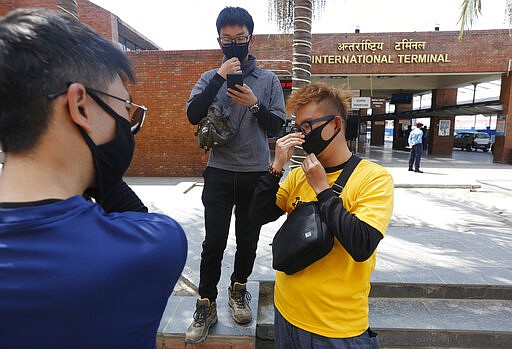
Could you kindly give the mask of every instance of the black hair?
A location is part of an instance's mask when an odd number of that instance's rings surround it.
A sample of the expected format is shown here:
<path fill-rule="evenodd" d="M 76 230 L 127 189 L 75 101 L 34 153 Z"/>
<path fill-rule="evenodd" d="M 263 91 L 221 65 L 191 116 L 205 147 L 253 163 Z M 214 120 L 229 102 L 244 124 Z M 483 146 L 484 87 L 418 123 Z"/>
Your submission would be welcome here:
<path fill-rule="evenodd" d="M 32 149 L 45 131 L 50 120 L 51 101 L 47 95 L 65 90 L 68 82 L 78 82 L 97 89 L 106 89 L 118 75 L 123 81 L 134 81 L 135 77 L 128 58 L 117 48 L 90 28 L 64 12 L 46 9 L 17 9 L 0 18 L 0 144 L 5 152 L 20 153 Z"/>
<path fill-rule="evenodd" d="M 240 7 L 225 7 L 219 14 L 217 18 L 216 25 L 218 34 L 220 35 L 221 28 L 232 25 L 246 26 L 249 32 L 249 35 L 252 35 L 254 27 L 254 23 L 252 17 L 248 12 L 248 11 Z"/>

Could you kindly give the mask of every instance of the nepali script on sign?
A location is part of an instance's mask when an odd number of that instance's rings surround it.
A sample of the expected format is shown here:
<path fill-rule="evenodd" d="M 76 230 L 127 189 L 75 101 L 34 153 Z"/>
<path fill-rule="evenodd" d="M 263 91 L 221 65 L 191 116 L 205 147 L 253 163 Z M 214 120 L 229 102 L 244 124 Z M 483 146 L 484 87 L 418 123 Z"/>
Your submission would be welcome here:
<path fill-rule="evenodd" d="M 371 51 L 374 53 L 378 50 L 383 50 L 384 44 L 383 42 L 371 42 L 373 41 L 366 39 L 368 40 L 362 40 L 361 42 L 349 43 L 338 43 L 338 51 Z"/>

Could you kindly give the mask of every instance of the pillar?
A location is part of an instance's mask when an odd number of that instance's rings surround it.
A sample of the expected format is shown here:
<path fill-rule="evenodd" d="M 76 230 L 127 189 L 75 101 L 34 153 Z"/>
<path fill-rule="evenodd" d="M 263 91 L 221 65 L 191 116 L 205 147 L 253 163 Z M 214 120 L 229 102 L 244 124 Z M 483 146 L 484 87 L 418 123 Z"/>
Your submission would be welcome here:
<path fill-rule="evenodd" d="M 501 84 L 500 101 L 503 107 L 503 111 L 498 115 L 497 132 L 504 126 L 504 135 L 496 135 L 495 139 L 494 156 L 493 162 L 497 163 L 512 164 L 512 76 L 509 74 L 502 74 Z"/>
<path fill-rule="evenodd" d="M 370 145 L 380 146 L 384 146 L 385 134 L 385 121 L 384 120 L 380 121 L 371 121 L 371 136 Z M 372 108 L 372 114 L 386 114 L 386 108 L 385 103 L 383 107 L 376 107 Z"/>
<path fill-rule="evenodd" d="M 429 154 L 438 155 L 449 155 L 451 156 L 453 148 L 454 132 L 455 116 L 433 116 L 430 121 L 429 148 Z M 437 89 L 432 91 L 432 108 L 437 108 L 445 106 L 452 106 L 457 104 L 457 88 L 450 88 L 448 89 Z"/>

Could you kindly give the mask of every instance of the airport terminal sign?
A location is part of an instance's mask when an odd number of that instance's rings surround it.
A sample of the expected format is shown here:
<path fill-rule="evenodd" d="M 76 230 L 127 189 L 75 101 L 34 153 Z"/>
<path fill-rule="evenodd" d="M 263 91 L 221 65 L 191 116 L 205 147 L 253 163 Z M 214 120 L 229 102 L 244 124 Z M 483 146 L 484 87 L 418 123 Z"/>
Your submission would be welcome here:
<path fill-rule="evenodd" d="M 391 49 L 393 53 L 389 54 L 384 42 L 373 42 L 368 39 L 361 40 L 361 42 L 339 42 L 336 46 L 340 54 L 334 55 L 312 55 L 312 64 L 392 64 L 396 63 L 400 64 L 451 63 L 451 61 L 448 54 L 443 52 L 433 53 L 426 53 L 427 42 L 404 38 L 404 39 L 394 42 Z"/>

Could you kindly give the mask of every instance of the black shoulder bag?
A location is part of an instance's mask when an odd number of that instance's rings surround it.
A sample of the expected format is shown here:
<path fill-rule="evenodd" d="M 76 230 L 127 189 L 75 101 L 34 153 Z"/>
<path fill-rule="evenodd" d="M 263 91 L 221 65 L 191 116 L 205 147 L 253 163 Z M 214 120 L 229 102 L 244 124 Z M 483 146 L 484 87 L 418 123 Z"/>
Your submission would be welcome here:
<path fill-rule="evenodd" d="M 334 237 L 327 225 L 321 218 L 318 202 L 306 202 L 298 205 L 289 215 L 274 237 L 272 244 L 273 268 L 291 275 L 303 269 L 322 258 L 330 252 L 334 244 Z M 350 176 L 361 160 L 358 156 L 352 155 L 346 164 L 340 175 L 332 187 L 337 196 L 340 195 Z"/>

